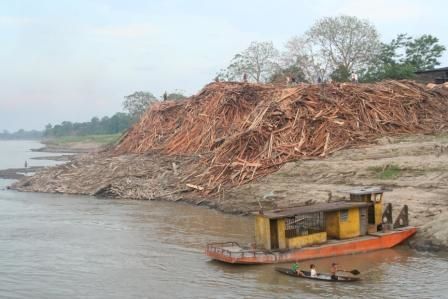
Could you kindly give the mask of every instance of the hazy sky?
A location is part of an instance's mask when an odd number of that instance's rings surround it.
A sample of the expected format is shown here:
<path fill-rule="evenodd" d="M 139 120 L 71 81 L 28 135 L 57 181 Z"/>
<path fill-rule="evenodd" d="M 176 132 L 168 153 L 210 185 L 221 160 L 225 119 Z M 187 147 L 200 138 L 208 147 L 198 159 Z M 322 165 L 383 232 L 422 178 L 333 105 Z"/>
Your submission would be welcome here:
<path fill-rule="evenodd" d="M 261 41 L 272 40 L 279 50 L 291 36 L 303 34 L 319 17 L 345 14 L 369 19 L 377 28 L 383 41 L 389 41 L 399 33 L 408 33 L 414 36 L 429 33 L 437 36 L 444 45 L 448 46 L 448 25 L 446 21 L 448 1 L 414 1 L 410 0 L 378 1 L 347 0 L 331 1 L 318 0 L 308 1 L 281 0 L 269 1 L 182 1 L 82 0 L 28 1 L 0 0 L 0 130 L 41 129 L 48 123 L 54 124 L 65 120 L 74 121 L 88 121 L 94 116 L 110 115 L 122 110 L 121 104 L 124 96 L 138 90 L 152 91 L 158 97 L 166 90 L 180 89 L 189 94 L 195 93 L 213 78 L 220 69 L 226 66 L 234 54 L 244 49 L 253 40 Z M 448 54 L 442 58 L 442 66 L 448 66 Z"/>

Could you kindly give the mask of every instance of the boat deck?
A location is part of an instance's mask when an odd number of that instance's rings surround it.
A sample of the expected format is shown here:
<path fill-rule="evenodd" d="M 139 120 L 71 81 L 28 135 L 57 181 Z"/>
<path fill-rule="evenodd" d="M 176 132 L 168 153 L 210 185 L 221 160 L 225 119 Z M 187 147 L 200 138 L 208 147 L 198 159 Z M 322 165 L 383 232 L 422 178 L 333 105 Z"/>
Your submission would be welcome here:
<path fill-rule="evenodd" d="M 415 233 L 416 229 L 410 226 L 406 227 L 384 232 L 378 232 L 363 236 L 350 239 L 341 240 L 331 239 L 325 243 L 301 248 L 289 249 L 265 250 L 241 246 L 235 242 L 214 243 L 208 244 L 205 251 L 208 256 L 214 259 L 232 263 L 273 263 L 290 261 L 295 260 L 303 260 L 364 252 L 381 249 L 390 248 L 400 243 Z"/>

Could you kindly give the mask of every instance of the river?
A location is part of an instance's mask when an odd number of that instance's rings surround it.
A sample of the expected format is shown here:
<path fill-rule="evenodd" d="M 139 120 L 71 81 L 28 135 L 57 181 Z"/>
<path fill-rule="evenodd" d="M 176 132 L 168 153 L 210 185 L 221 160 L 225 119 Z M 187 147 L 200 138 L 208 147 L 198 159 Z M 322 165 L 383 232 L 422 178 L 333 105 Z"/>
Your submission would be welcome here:
<path fill-rule="evenodd" d="M 297 279 L 274 272 L 274 265 L 258 266 L 243 266 L 229 265 L 209 260 L 203 253 L 205 244 L 210 241 L 222 241 L 235 240 L 244 244 L 253 242 L 253 218 L 224 214 L 207 208 L 178 203 L 148 201 L 107 200 L 84 196 L 74 196 L 55 194 L 21 193 L 4 188 L 13 181 L 0 180 L 0 298 L 257 298 L 395 298 L 399 297 L 428 298 L 448 298 L 448 255 L 416 252 L 404 246 L 372 253 L 311 261 L 301 263 L 302 268 L 307 268 L 310 263 L 316 263 L 318 271 L 327 271 L 331 262 L 336 261 L 346 268 L 361 270 L 362 279 L 360 283 L 346 284 L 318 282 Z M 24 159 L 45 154 L 28 152 L 30 148 L 42 146 L 35 142 L 11 141 L 0 141 L 0 168 L 22 167 Z M 28 160 L 31 166 L 55 163 L 45 160 Z"/>

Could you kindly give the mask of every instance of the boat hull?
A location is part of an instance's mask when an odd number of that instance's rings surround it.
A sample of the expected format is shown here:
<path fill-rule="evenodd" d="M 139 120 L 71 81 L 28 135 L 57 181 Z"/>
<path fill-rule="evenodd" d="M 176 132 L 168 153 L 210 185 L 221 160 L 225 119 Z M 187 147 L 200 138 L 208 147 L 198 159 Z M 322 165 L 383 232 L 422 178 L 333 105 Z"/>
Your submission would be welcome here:
<path fill-rule="evenodd" d="M 384 233 L 377 233 L 353 239 L 340 241 L 331 242 L 321 245 L 296 249 L 272 251 L 263 251 L 252 249 L 244 249 L 234 242 L 224 243 L 216 243 L 208 244 L 205 252 L 207 256 L 213 259 L 228 263 L 241 264 L 266 264 L 290 262 L 345 255 L 355 254 L 384 249 L 391 248 L 401 243 L 416 233 L 416 227 L 405 227 Z"/>

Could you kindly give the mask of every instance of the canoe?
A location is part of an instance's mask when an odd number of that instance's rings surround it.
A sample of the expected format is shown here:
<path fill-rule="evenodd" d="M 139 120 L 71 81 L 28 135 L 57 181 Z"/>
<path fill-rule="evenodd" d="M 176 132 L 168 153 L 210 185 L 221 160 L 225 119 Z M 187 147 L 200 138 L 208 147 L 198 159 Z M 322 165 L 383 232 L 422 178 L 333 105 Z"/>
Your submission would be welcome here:
<path fill-rule="evenodd" d="M 336 280 L 331 279 L 331 274 L 325 273 L 319 273 L 317 277 L 311 277 L 309 271 L 302 271 L 303 275 L 299 275 L 295 272 L 288 268 L 275 267 L 276 271 L 287 275 L 292 276 L 299 278 L 303 278 L 307 279 L 324 281 L 339 282 L 351 282 L 358 281 L 362 280 L 358 277 L 344 276 L 338 275 Z"/>

